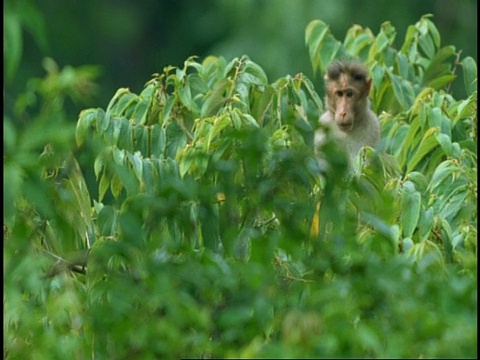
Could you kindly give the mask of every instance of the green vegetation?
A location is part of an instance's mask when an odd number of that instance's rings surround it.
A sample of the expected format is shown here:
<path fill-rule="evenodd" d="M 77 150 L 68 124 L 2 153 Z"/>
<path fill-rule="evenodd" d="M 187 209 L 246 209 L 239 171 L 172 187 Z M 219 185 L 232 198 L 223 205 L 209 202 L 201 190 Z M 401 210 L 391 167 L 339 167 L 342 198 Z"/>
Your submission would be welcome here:
<path fill-rule="evenodd" d="M 139 95 L 125 88 L 118 89 L 105 109 L 93 108 L 82 110 L 75 128 L 65 120 L 64 99 L 83 101 L 94 85 L 95 68 L 57 68 L 51 59 L 45 62 L 47 77 L 32 81 L 28 90 L 16 100 L 14 117 L 25 122 L 20 130 L 9 117 L 4 117 L 4 247 L 5 251 L 4 350 L 6 359 L 47 358 L 141 359 L 195 357 L 477 357 L 477 63 L 470 57 L 462 58 L 453 46 L 441 46 L 441 36 L 428 15 L 409 27 L 402 47 L 394 48 L 396 30 L 386 21 L 377 35 L 355 24 L 341 42 L 334 37 L 326 24 L 316 19 L 307 26 L 305 39 L 314 71 L 321 74 L 332 59 L 348 56 L 360 57 L 368 66 L 373 78 L 372 105 L 382 124 L 382 149 L 363 148 L 352 175 L 347 170 L 346 160 L 338 144 L 328 139 L 322 144 L 320 162 L 314 157 L 313 138 L 324 103 L 306 75 L 284 76 L 271 83 L 261 66 L 245 56 L 228 61 L 221 57 L 188 58 L 182 67 L 168 67 L 148 81 Z M 458 75 L 463 77 L 468 98 L 456 99 L 448 89 Z M 93 169 L 97 190 L 90 190 L 82 173 Z M 82 169 L 79 159 L 92 159 L 89 169 Z"/>

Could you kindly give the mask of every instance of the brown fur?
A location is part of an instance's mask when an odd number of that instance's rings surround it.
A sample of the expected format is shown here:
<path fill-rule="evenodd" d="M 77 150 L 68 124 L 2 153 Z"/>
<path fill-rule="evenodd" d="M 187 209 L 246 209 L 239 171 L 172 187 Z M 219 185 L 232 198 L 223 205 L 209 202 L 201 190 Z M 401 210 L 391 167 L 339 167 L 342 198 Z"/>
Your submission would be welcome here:
<path fill-rule="evenodd" d="M 361 63 L 357 61 L 335 61 L 328 68 L 324 78 L 325 84 L 325 99 L 326 109 L 325 113 L 321 116 L 320 121 L 332 125 L 336 134 L 344 145 L 350 161 L 356 156 L 361 148 L 366 145 L 374 147 L 380 142 L 380 124 L 376 115 L 370 108 L 368 96 L 370 91 L 372 80 L 368 76 L 367 68 Z M 316 134 L 316 146 L 321 138 L 321 134 Z"/>

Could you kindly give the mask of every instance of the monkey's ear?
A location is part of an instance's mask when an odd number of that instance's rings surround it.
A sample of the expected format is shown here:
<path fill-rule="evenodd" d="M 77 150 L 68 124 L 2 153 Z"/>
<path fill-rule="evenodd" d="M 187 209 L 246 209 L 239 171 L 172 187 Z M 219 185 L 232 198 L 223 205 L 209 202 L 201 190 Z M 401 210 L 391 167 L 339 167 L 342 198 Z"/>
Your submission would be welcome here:
<path fill-rule="evenodd" d="M 367 94 L 369 94 L 371 89 L 372 82 L 372 78 L 367 78 L 365 82 L 365 87 L 367 91 Z"/>

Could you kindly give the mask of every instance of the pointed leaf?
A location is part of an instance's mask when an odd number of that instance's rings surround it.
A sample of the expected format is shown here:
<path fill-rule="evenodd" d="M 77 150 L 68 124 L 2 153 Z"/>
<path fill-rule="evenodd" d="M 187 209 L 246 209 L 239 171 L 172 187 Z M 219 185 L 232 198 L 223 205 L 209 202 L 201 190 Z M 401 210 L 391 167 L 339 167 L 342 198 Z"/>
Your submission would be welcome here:
<path fill-rule="evenodd" d="M 99 185 L 99 201 L 102 201 L 110 185 L 110 179 L 108 175 L 107 177 L 106 171 L 104 171 L 100 180 Z"/>
<path fill-rule="evenodd" d="M 131 111 L 128 111 L 130 107 L 134 107 L 134 106 L 138 101 L 139 99 L 137 95 L 132 93 L 125 93 L 119 100 L 115 108 L 115 112 L 113 115 L 121 117 L 122 116 L 128 116 L 127 114 L 131 113 Z"/>
<path fill-rule="evenodd" d="M 128 158 L 129 159 L 134 171 L 135 175 L 139 182 L 142 182 L 143 167 L 142 156 L 140 152 L 136 151 L 133 155 L 129 154 L 127 154 Z"/>
<path fill-rule="evenodd" d="M 165 128 L 159 124 L 155 124 L 150 128 L 151 136 L 151 145 L 152 149 L 151 154 L 153 156 L 159 157 L 164 153 L 166 146 L 166 135 Z"/>
<path fill-rule="evenodd" d="M 131 152 L 134 150 L 133 143 L 133 129 L 132 125 L 129 121 L 128 119 L 122 118 L 117 120 L 118 125 L 119 123 L 120 131 L 118 136 L 118 140 L 117 144 L 118 148 Z"/>
<path fill-rule="evenodd" d="M 267 76 L 263 69 L 257 64 L 249 60 L 248 60 L 245 65 L 243 69 L 243 71 L 253 76 L 253 77 L 251 82 L 257 85 L 267 85 L 268 81 Z"/>
<path fill-rule="evenodd" d="M 438 142 L 442 148 L 445 154 L 445 155 L 449 156 L 449 157 L 453 155 L 453 151 L 451 139 L 448 135 L 442 133 L 438 133 L 440 134 L 437 134 L 436 138 Z"/>
<path fill-rule="evenodd" d="M 143 182 L 145 186 L 145 190 L 148 192 L 154 192 L 156 187 L 156 178 L 153 163 L 150 161 L 144 161 L 143 164 Z"/>
<path fill-rule="evenodd" d="M 89 109 L 85 110 L 82 110 L 79 117 L 76 127 L 75 136 L 76 142 L 78 146 L 82 145 L 91 129 L 99 120 L 103 118 L 105 114 L 103 110 L 99 109 Z"/>
<path fill-rule="evenodd" d="M 463 74 L 465 89 L 468 95 L 472 94 L 476 90 L 477 86 L 477 66 L 475 60 L 471 57 L 467 57 L 461 61 L 462 68 L 463 70 Z"/>
<path fill-rule="evenodd" d="M 410 181 L 406 181 L 403 186 L 402 194 L 401 199 L 401 206 L 402 210 L 401 215 L 401 219 L 402 229 L 404 237 L 412 237 L 414 231 L 417 226 L 419 218 L 421 205 L 421 195 L 415 189 L 414 185 Z"/>
<path fill-rule="evenodd" d="M 117 215 L 115 209 L 111 206 L 103 206 L 99 212 L 97 218 L 97 227 L 99 231 L 99 235 L 105 237 L 110 236 L 114 236 L 116 232 L 117 219 Z"/>
<path fill-rule="evenodd" d="M 225 115 L 222 115 L 222 116 L 215 118 L 213 127 L 211 129 L 208 133 L 208 135 L 206 144 L 206 148 L 210 150 L 210 145 L 213 139 L 224 129 L 228 126 L 229 126 L 231 122 L 229 118 Z"/>
<path fill-rule="evenodd" d="M 422 209 L 421 210 L 419 219 L 418 224 L 420 242 L 421 241 L 428 239 L 431 235 L 431 231 L 433 227 L 434 223 L 434 210 L 431 206 L 426 211 Z"/>
<path fill-rule="evenodd" d="M 438 145 L 438 141 L 436 137 L 439 131 L 439 128 L 431 128 L 426 131 L 418 148 L 415 153 L 408 162 L 407 168 L 407 172 L 412 171 L 429 153 L 431 151 Z"/>
<path fill-rule="evenodd" d="M 312 64 L 314 75 L 314 77 L 318 68 L 322 73 L 326 70 L 320 59 L 321 53 L 321 45 L 324 41 L 326 37 L 329 33 L 329 27 L 323 22 L 319 20 L 313 20 L 307 25 L 305 33 L 305 42 L 309 50 L 310 60 Z"/>
<path fill-rule="evenodd" d="M 411 84 L 405 80 L 400 79 L 397 75 L 393 74 L 391 71 L 387 71 L 392 83 L 393 88 L 396 98 L 401 106 L 403 110 L 407 110 L 411 107 L 413 103 L 415 98 L 415 94 Z"/>
<path fill-rule="evenodd" d="M 138 101 L 136 105 L 133 113 L 131 117 L 131 119 L 135 124 L 139 124 L 143 125 L 147 123 L 147 115 L 149 110 L 150 100 L 148 99 L 140 99 L 142 100 Z"/>
<path fill-rule="evenodd" d="M 118 175 L 119 174 L 114 174 L 112 177 L 110 184 L 110 189 L 113 196 L 114 196 L 117 200 L 120 195 L 124 187 L 120 178 Z"/>
<path fill-rule="evenodd" d="M 220 107 L 226 100 L 225 95 L 226 90 L 228 85 L 230 84 L 230 80 L 224 78 L 217 82 L 216 82 L 211 92 L 206 95 L 205 100 L 202 106 L 201 112 L 201 117 L 207 117 L 216 115 Z"/>

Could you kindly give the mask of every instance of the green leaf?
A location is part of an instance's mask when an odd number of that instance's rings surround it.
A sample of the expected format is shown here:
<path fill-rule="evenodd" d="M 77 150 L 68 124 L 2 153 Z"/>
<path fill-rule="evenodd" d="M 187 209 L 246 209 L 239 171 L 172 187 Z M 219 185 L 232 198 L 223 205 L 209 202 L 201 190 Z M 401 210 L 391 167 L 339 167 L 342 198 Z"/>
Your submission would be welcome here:
<path fill-rule="evenodd" d="M 427 114 L 428 123 L 428 127 L 433 128 L 439 128 L 441 132 L 449 136 L 450 136 L 451 132 L 452 123 L 451 119 L 446 116 L 441 108 L 428 106 L 426 114 Z"/>
<path fill-rule="evenodd" d="M 406 181 L 403 186 L 401 198 L 401 206 L 402 210 L 401 215 L 401 219 L 402 229 L 404 237 L 412 237 L 414 231 L 417 226 L 420 214 L 421 204 L 421 197 L 420 193 L 415 190 L 415 186 L 410 181 Z"/>
<path fill-rule="evenodd" d="M 22 186 L 24 175 L 24 170 L 18 163 L 12 162 L 5 162 L 4 165 L 4 211 L 4 221 L 6 225 L 10 225 L 10 222 L 14 222 L 15 218 L 14 216 L 18 206 L 18 202 L 21 198 L 22 192 Z"/>
<path fill-rule="evenodd" d="M 227 115 L 223 115 L 215 118 L 213 126 L 211 129 L 208 133 L 206 145 L 207 150 L 211 149 L 210 148 L 210 145 L 213 139 L 223 130 L 230 125 L 231 121 Z"/>
<path fill-rule="evenodd" d="M 130 152 L 134 151 L 133 142 L 133 129 L 132 125 L 129 121 L 128 119 L 122 118 L 117 120 L 117 123 L 120 128 L 117 144 L 118 148 L 126 150 Z"/>
<path fill-rule="evenodd" d="M 436 52 L 429 65 L 425 70 L 423 78 L 423 83 L 428 84 L 433 81 L 438 77 L 442 75 L 452 75 L 451 69 L 451 65 L 444 62 L 449 58 L 456 55 L 455 51 L 455 47 L 451 46 L 445 46 Z"/>
<path fill-rule="evenodd" d="M 388 47 L 392 44 L 394 40 L 396 35 L 396 30 L 388 20 L 381 25 L 381 29 L 379 33 L 376 37 L 374 42 L 370 48 L 368 56 L 369 59 L 374 59 L 378 58 L 379 54 L 383 53 L 388 51 Z"/>
<path fill-rule="evenodd" d="M 382 52 L 389 44 L 389 39 L 385 33 L 384 32 L 380 32 L 377 36 L 374 43 L 370 51 L 371 56 L 372 58 L 374 54 Z"/>
<path fill-rule="evenodd" d="M 143 164 L 143 182 L 145 186 L 145 190 L 148 192 L 152 193 L 155 191 L 156 187 L 157 181 L 153 164 L 151 161 L 144 161 Z"/>
<path fill-rule="evenodd" d="M 209 157 L 207 153 L 202 149 L 198 149 L 195 153 L 195 159 L 196 171 L 197 169 L 196 175 L 203 176 L 205 173 L 207 169 L 209 161 Z"/>
<path fill-rule="evenodd" d="M 443 239 L 445 251 L 446 253 L 447 261 L 451 262 L 453 258 L 452 249 L 453 251 L 452 241 L 453 243 L 453 233 L 449 222 L 445 219 L 441 217 L 439 217 L 440 219 L 441 227 L 443 235 Z"/>
<path fill-rule="evenodd" d="M 393 88 L 396 98 L 401 106 L 403 110 L 409 109 L 413 104 L 415 98 L 415 94 L 412 86 L 408 81 L 400 79 L 397 75 L 393 74 L 391 71 L 387 70 L 387 74 L 389 75 Z"/>
<path fill-rule="evenodd" d="M 412 150 L 413 149 L 417 148 L 417 147 L 421 141 L 421 136 L 422 136 L 420 119 L 417 115 L 412 121 L 410 125 L 407 124 L 400 128 L 405 132 L 405 135 L 401 142 L 398 140 L 397 147 L 398 151 L 400 151 L 399 159 L 399 163 L 402 168 L 406 165 Z"/>
<path fill-rule="evenodd" d="M 408 61 L 408 60 L 407 56 L 401 53 L 397 53 L 396 60 L 396 61 L 398 68 L 398 72 L 400 76 L 404 79 L 409 80 L 413 80 L 411 75 L 413 74 L 413 67 Z"/>
<path fill-rule="evenodd" d="M 434 209 L 430 206 L 426 211 L 422 209 L 421 210 L 419 219 L 418 223 L 419 235 L 420 241 L 423 241 L 427 239 L 431 236 L 431 231 L 433 227 L 434 223 Z"/>
<path fill-rule="evenodd" d="M 178 161 L 179 167 L 180 176 L 183 178 L 186 173 L 189 172 L 191 167 L 192 167 L 194 160 L 194 149 L 189 146 L 188 146 L 178 152 L 176 159 Z"/>
<path fill-rule="evenodd" d="M 416 189 L 423 193 L 427 188 L 429 183 L 426 177 L 423 173 L 416 171 L 412 171 L 414 172 L 409 173 L 406 178 L 414 184 Z"/>
<path fill-rule="evenodd" d="M 454 191 L 453 190 L 452 195 L 445 204 L 445 205 L 440 212 L 440 216 L 445 219 L 452 222 L 457 215 L 462 209 L 465 205 L 465 200 L 469 195 L 465 188 L 457 190 L 460 192 Z"/>
<path fill-rule="evenodd" d="M 146 156 L 150 156 L 150 151 L 149 153 L 150 145 L 149 132 L 149 128 L 148 126 L 140 125 L 134 125 L 133 130 L 134 128 L 134 141 L 135 149 Z"/>
<path fill-rule="evenodd" d="M 317 92 L 316 93 L 315 88 L 313 84 L 308 78 L 304 77 L 303 80 L 305 86 L 307 90 L 309 95 L 311 96 L 313 101 L 314 101 L 316 107 L 321 111 L 323 108 L 323 103 Z"/>
<path fill-rule="evenodd" d="M 198 217 L 200 224 L 201 228 L 201 232 L 203 243 L 206 248 L 211 250 L 215 252 L 219 250 L 220 243 L 219 232 L 219 221 L 218 206 L 204 203 L 205 204 L 199 204 L 198 209 Z"/>
<path fill-rule="evenodd" d="M 441 39 L 440 34 L 434 23 L 430 20 L 426 18 L 425 17 L 425 22 L 427 23 L 430 35 L 431 35 L 435 46 L 437 47 L 435 48 L 439 48 L 441 43 Z"/>
<path fill-rule="evenodd" d="M 467 95 L 469 95 L 476 91 L 477 85 L 477 66 L 475 60 L 471 57 L 465 57 L 461 62 L 462 67 L 463 71 L 463 75 L 465 88 Z"/>
<path fill-rule="evenodd" d="M 115 114 L 115 111 L 116 105 L 123 96 L 130 94 L 130 90 L 127 88 L 119 88 L 116 92 L 115 94 L 110 101 L 107 107 L 106 113 L 110 116 L 111 113 Z"/>
<path fill-rule="evenodd" d="M 76 142 L 78 146 L 82 145 L 86 138 L 90 129 L 100 121 L 100 119 L 103 119 L 105 115 L 104 111 L 100 109 L 89 109 L 85 110 L 82 110 L 78 119 L 75 132 L 75 136 Z"/>
<path fill-rule="evenodd" d="M 457 113 L 454 120 L 456 122 L 467 117 L 476 117 L 477 109 L 477 99 L 476 92 L 474 92 L 468 99 L 461 101 L 457 109 Z"/>
<path fill-rule="evenodd" d="M 320 56 L 320 68 L 323 74 L 325 72 L 329 64 L 336 58 L 342 49 L 342 44 L 331 35 L 328 35 L 322 44 Z"/>
<path fill-rule="evenodd" d="M 445 155 L 449 156 L 449 157 L 453 155 L 452 144 L 450 137 L 447 135 L 442 133 L 438 133 L 440 134 L 437 134 L 436 138 L 438 142 L 442 148 L 445 154 Z"/>
<path fill-rule="evenodd" d="M 413 248 L 414 244 L 413 240 L 411 238 L 407 237 L 407 238 L 402 239 L 402 249 L 404 253 L 409 253 L 413 250 L 410 250 Z"/>
<path fill-rule="evenodd" d="M 109 162 L 112 158 L 112 149 L 111 147 L 107 147 L 95 158 L 94 165 L 94 172 L 97 180 L 98 180 L 100 173 L 105 167 L 105 165 L 109 163 Z"/>
<path fill-rule="evenodd" d="M 172 109 L 175 102 L 175 97 L 173 96 L 169 96 L 166 101 L 162 110 L 159 116 L 159 124 L 164 125 L 170 121 L 170 114 Z"/>
<path fill-rule="evenodd" d="M 253 84 L 260 85 L 268 85 L 268 81 L 267 76 L 263 69 L 257 64 L 249 60 L 248 60 L 243 68 L 244 72 L 249 74 L 252 75 L 251 81 Z"/>
<path fill-rule="evenodd" d="M 108 176 L 106 171 L 103 171 L 99 184 L 99 201 L 102 201 L 110 185 L 110 177 Z"/>
<path fill-rule="evenodd" d="M 98 134 L 102 136 L 103 136 L 105 132 L 108 128 L 110 125 L 111 117 L 109 113 L 108 112 L 103 114 L 105 115 L 101 117 L 98 117 L 96 123 L 97 127 L 96 129 Z"/>
<path fill-rule="evenodd" d="M 133 113 L 131 117 L 131 121 L 132 121 L 136 124 L 138 124 L 143 125 L 147 123 L 147 116 L 149 109 L 150 102 L 149 99 L 141 99 L 141 100 L 137 102 Z"/>
<path fill-rule="evenodd" d="M 313 20 L 307 25 L 305 33 L 305 42 L 309 50 L 310 59 L 313 67 L 314 77 L 318 68 L 323 74 L 326 68 L 321 62 L 321 45 L 329 33 L 329 27 L 323 22 L 319 20 Z"/>
<path fill-rule="evenodd" d="M 179 97 L 183 105 L 189 110 L 195 114 L 199 114 L 200 111 L 197 105 L 193 100 L 189 83 L 186 83 L 186 84 L 178 89 L 177 89 Z"/>
<path fill-rule="evenodd" d="M 375 38 L 369 29 L 365 29 L 358 25 L 354 25 L 348 30 L 345 38 L 344 43 L 345 50 L 354 56 L 359 56 L 365 48 L 366 49 L 374 42 Z"/>
<path fill-rule="evenodd" d="M 367 223 L 376 231 L 390 241 L 391 249 L 392 251 L 397 246 L 398 234 L 398 230 L 395 226 L 390 226 L 389 224 L 379 217 L 365 212 L 361 212 L 360 217 L 361 221 Z"/>
<path fill-rule="evenodd" d="M 224 78 L 214 84 L 212 91 L 205 96 L 205 100 L 202 106 L 200 114 L 202 118 L 204 117 L 208 117 L 216 115 L 221 106 L 226 100 L 225 93 L 227 88 L 230 84 L 230 80 L 225 78 Z"/>
<path fill-rule="evenodd" d="M 188 75 L 188 83 L 190 84 L 190 88 L 193 94 L 198 94 L 194 96 L 194 100 L 198 95 L 199 94 L 204 94 L 208 92 L 208 86 L 206 82 L 201 76 L 199 73 L 193 73 Z M 201 70 L 204 68 L 202 66 L 198 64 L 202 69 L 198 69 Z"/>
<path fill-rule="evenodd" d="M 124 187 L 122 182 L 121 179 L 118 174 L 114 174 L 112 177 L 110 184 L 110 189 L 113 196 L 114 196 L 117 200 L 120 195 Z"/>
<path fill-rule="evenodd" d="M 115 147 L 112 152 L 114 163 L 120 166 L 124 166 L 125 164 L 125 150 L 122 150 Z"/>
<path fill-rule="evenodd" d="M 136 151 L 133 155 L 127 152 L 127 156 L 130 161 L 131 166 L 132 165 L 135 175 L 139 182 L 142 182 L 143 166 L 142 156 L 140 152 Z"/>
<path fill-rule="evenodd" d="M 436 136 L 440 130 L 437 128 L 430 128 L 425 132 L 421 142 L 417 150 L 408 162 L 407 168 L 407 172 L 411 171 L 438 145 L 438 141 Z"/>
<path fill-rule="evenodd" d="M 154 156 L 159 157 L 164 154 L 166 147 L 166 132 L 164 127 L 158 124 L 154 124 L 150 129 L 151 135 L 151 144 L 152 148 L 151 155 Z"/>
<path fill-rule="evenodd" d="M 244 124 L 248 127 L 253 127 L 258 128 L 259 126 L 256 120 L 249 114 L 245 113 L 240 115 L 242 119 Z"/>
<path fill-rule="evenodd" d="M 388 142 L 386 142 L 387 147 L 387 151 L 391 152 L 395 156 L 398 158 L 398 163 L 400 167 L 404 167 L 406 160 L 406 156 L 409 145 L 410 144 L 404 141 L 411 128 L 410 124 L 403 124 L 401 125 L 392 127 L 392 133 L 387 136 Z"/>
<path fill-rule="evenodd" d="M 4 14 L 4 49 L 8 49 L 8 51 L 4 51 L 5 69 L 6 78 L 8 82 L 12 81 L 20 63 L 22 55 L 23 42 L 20 21 L 18 16 L 10 11 L 5 13 Z"/>
<path fill-rule="evenodd" d="M 435 48 L 432 37 L 428 34 L 424 34 L 426 35 L 420 35 L 419 40 L 419 44 L 421 51 L 422 49 L 425 55 L 426 55 L 428 59 L 432 59 L 435 53 Z"/>
<path fill-rule="evenodd" d="M 117 145 L 119 136 L 120 134 L 121 121 L 118 121 L 118 119 L 114 119 L 112 118 L 110 122 L 108 127 L 104 133 L 105 143 L 108 145 Z"/>
<path fill-rule="evenodd" d="M 442 269 L 444 264 L 442 254 L 440 250 L 436 244 L 429 240 L 425 240 L 421 242 L 416 244 L 409 250 L 409 255 L 413 256 L 419 267 L 419 271 L 423 272 L 427 272 L 428 268 L 435 265 L 435 270 L 431 270 L 431 272 L 438 271 L 437 266 L 440 266 Z"/>
<path fill-rule="evenodd" d="M 94 165 L 94 173 L 96 177 L 97 181 L 102 170 L 104 166 L 103 158 L 102 156 L 98 156 L 95 158 Z"/>
<path fill-rule="evenodd" d="M 103 237 L 112 236 L 116 235 L 117 214 L 115 210 L 112 206 L 107 206 L 102 206 L 102 208 L 98 214 L 97 219 L 97 228 L 98 226 L 100 236 L 105 236 Z"/>
<path fill-rule="evenodd" d="M 417 30 L 415 26 L 413 25 L 409 25 L 406 32 L 405 39 L 400 51 L 402 53 L 407 55 L 410 62 L 414 63 L 416 59 L 416 38 Z"/>
<path fill-rule="evenodd" d="M 119 116 L 127 116 L 133 111 L 128 111 L 132 106 L 134 110 L 134 108 L 135 107 L 131 105 L 136 105 L 139 99 L 137 95 L 132 93 L 127 93 L 119 99 L 119 100 L 115 107 L 115 111 L 114 115 Z"/>
<path fill-rule="evenodd" d="M 447 85 L 451 83 L 455 80 L 456 76 L 454 75 L 443 75 L 443 76 L 435 78 L 428 83 L 427 85 L 433 88 L 438 90 L 443 88 Z"/>

